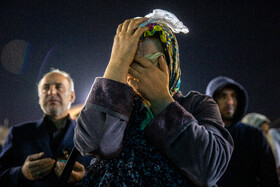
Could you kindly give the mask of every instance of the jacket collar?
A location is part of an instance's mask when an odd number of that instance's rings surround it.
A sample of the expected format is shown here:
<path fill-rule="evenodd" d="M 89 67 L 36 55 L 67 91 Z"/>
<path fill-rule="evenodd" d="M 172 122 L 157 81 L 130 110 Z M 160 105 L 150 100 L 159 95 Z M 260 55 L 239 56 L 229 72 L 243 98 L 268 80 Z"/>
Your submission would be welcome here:
<path fill-rule="evenodd" d="M 47 127 L 44 125 L 44 121 L 46 116 L 44 115 L 41 119 L 37 121 L 36 125 L 36 129 L 33 133 L 34 137 L 35 135 L 35 140 L 45 154 L 45 157 L 49 157 L 54 158 L 63 150 L 66 150 L 71 151 L 74 145 L 73 142 L 74 130 L 76 123 L 75 121 L 71 119 L 69 115 L 68 115 L 67 119 L 67 123 L 69 123 L 67 130 L 57 150 L 59 150 L 54 153 L 52 153 L 50 146 L 50 138 L 49 136 Z"/>

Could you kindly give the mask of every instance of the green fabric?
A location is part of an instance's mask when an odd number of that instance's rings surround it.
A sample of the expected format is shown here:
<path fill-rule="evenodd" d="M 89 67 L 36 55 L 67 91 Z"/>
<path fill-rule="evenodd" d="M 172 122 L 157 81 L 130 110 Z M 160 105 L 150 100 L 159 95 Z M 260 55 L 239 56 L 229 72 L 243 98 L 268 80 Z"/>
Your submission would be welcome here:
<path fill-rule="evenodd" d="M 141 122 L 140 127 L 142 130 L 149 124 L 152 119 L 154 119 L 154 116 L 149 105 L 148 105 L 147 101 L 143 100 L 143 103 L 147 109 L 146 118 Z"/>
<path fill-rule="evenodd" d="M 154 36 L 154 35 L 157 31 L 160 35 L 160 39 L 162 43 L 166 43 L 167 42 L 166 37 L 166 35 L 164 31 L 161 26 L 157 25 L 154 25 L 152 30 L 145 31 L 143 34 L 143 37 Z"/>
<path fill-rule="evenodd" d="M 157 52 L 157 53 L 145 55 L 144 57 L 151 61 L 155 66 L 159 67 L 158 62 L 158 58 L 163 55 L 164 57 L 164 54 L 160 52 Z"/>

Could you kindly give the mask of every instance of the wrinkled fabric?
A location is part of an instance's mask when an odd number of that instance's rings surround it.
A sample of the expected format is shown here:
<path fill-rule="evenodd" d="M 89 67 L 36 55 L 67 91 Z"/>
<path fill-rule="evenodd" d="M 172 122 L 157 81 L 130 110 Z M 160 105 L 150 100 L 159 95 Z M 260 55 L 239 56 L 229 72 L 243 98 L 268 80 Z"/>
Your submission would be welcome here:
<path fill-rule="evenodd" d="M 181 33 L 187 34 L 189 31 L 187 27 L 172 13 L 165 10 L 159 9 L 154 9 L 153 12 L 146 15 L 144 16 L 150 19 L 141 24 L 140 25 L 140 26 L 145 25 L 148 23 L 154 23 L 154 22 L 158 23 L 162 23 L 169 27 L 175 33 Z"/>
<path fill-rule="evenodd" d="M 97 161 L 88 169 L 86 176 L 83 180 L 82 186 L 91 186 L 96 183 L 96 186 L 106 186 L 110 185 L 117 186 L 123 186 L 123 184 L 130 186 L 165 186 L 168 184 L 177 184 L 186 186 L 186 182 L 180 173 L 169 167 L 168 160 L 163 157 L 156 149 L 155 147 L 150 145 L 146 140 L 144 131 L 141 129 L 141 125 L 145 117 L 146 109 L 143 105 L 141 97 L 134 96 L 133 103 L 133 110 L 129 122 L 125 131 L 125 135 L 123 141 L 123 148 L 121 153 L 116 158 Z M 141 176 L 149 177 L 151 180 L 143 180 Z M 161 180 L 157 177 L 161 175 Z"/>
<path fill-rule="evenodd" d="M 216 182 L 224 172 L 229 161 L 233 148 L 233 143 L 228 131 L 223 128 L 223 123 L 216 104 L 211 98 L 196 92 L 191 92 L 184 97 L 179 91 L 174 97 L 175 101 L 169 105 L 147 125 L 143 132 L 141 131 L 139 123 L 145 118 L 146 108 L 143 107 L 141 99 L 136 99 L 132 88 L 125 84 L 105 78 L 97 78 L 93 84 L 91 92 L 83 109 L 77 120 L 77 126 L 75 130 L 74 140 L 76 148 L 80 151 L 82 155 L 92 155 L 96 158 L 96 162 L 91 166 L 87 176 L 85 177 L 84 184 L 90 186 L 106 185 L 113 186 L 150 186 L 157 184 L 167 186 L 178 185 L 182 184 L 186 186 L 193 185 L 214 186 Z"/>

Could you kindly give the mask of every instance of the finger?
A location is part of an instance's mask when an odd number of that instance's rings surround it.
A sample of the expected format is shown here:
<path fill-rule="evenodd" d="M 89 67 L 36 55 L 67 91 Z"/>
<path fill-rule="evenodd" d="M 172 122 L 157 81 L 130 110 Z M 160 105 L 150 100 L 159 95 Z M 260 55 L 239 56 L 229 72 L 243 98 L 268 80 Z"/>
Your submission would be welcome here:
<path fill-rule="evenodd" d="M 31 173 L 35 173 L 39 170 L 44 170 L 46 168 L 52 168 L 54 165 L 55 161 L 53 160 L 52 162 L 48 162 L 41 165 L 35 165 L 34 167 L 34 165 L 30 167 L 29 166 Z"/>
<path fill-rule="evenodd" d="M 62 172 L 66 164 L 62 162 L 58 161 L 56 163 L 55 169 L 57 169 L 59 175 L 61 175 Z"/>
<path fill-rule="evenodd" d="M 133 62 L 130 67 L 131 68 L 140 73 L 146 70 L 145 69 L 143 66 L 136 62 Z"/>
<path fill-rule="evenodd" d="M 46 167 L 40 168 L 37 170 L 37 174 L 39 177 L 43 177 L 50 173 L 53 167 L 53 165 L 47 165 Z"/>
<path fill-rule="evenodd" d="M 129 72 L 128 70 L 129 75 L 133 77 L 132 79 L 138 79 L 141 75 L 139 72 L 132 68 L 129 68 Z M 129 78 L 129 80 L 130 80 L 130 79 Z"/>
<path fill-rule="evenodd" d="M 162 56 L 160 56 L 159 59 L 159 69 L 167 75 L 169 76 L 169 69 L 167 65 L 167 63 L 164 57 Z"/>
<path fill-rule="evenodd" d="M 43 165 L 45 166 L 40 168 L 43 172 L 47 172 L 51 170 L 54 166 L 54 162 L 53 164 L 45 165 Z"/>
<path fill-rule="evenodd" d="M 73 171 L 72 170 L 71 175 L 69 178 L 68 183 L 72 183 L 77 182 L 82 179 L 85 172 L 86 171 L 82 171 L 76 172 L 77 171 Z"/>
<path fill-rule="evenodd" d="M 132 20 L 127 20 L 123 23 L 122 30 L 123 31 L 128 31 L 128 26 L 131 21 Z"/>
<path fill-rule="evenodd" d="M 46 172 L 52 169 L 54 165 L 55 164 L 47 164 L 45 165 L 40 167 L 36 167 L 30 168 L 30 173 L 31 171 L 32 175 L 38 175 L 38 172 L 41 174 Z"/>
<path fill-rule="evenodd" d="M 134 36 L 138 38 L 140 38 L 141 34 L 142 36 L 144 32 L 149 30 L 149 27 L 148 27 L 144 26 L 146 27 L 141 27 L 137 28 L 135 32 L 134 31 Z"/>
<path fill-rule="evenodd" d="M 27 159 L 27 160 L 31 161 L 36 160 L 43 157 L 44 156 L 44 152 L 40 152 L 40 153 L 33 154 L 28 156 Z"/>
<path fill-rule="evenodd" d="M 122 30 L 122 28 L 123 24 L 119 24 L 118 28 L 117 29 L 116 34 L 119 34 Z"/>
<path fill-rule="evenodd" d="M 142 67 L 146 68 L 155 67 L 152 62 L 143 56 L 139 55 L 135 55 L 134 60 L 135 61 L 141 65 Z"/>
<path fill-rule="evenodd" d="M 135 19 L 131 19 L 131 21 L 128 27 L 128 31 L 133 32 L 137 29 L 139 25 L 148 19 L 149 18 L 133 18 Z"/>
<path fill-rule="evenodd" d="M 40 168 L 44 168 L 49 166 L 52 167 L 54 166 L 55 161 L 51 159 L 47 158 L 49 159 L 45 159 L 42 161 L 43 160 L 30 161 L 28 162 L 28 166 L 27 166 L 31 173 L 33 173 L 40 169 Z M 47 161 L 44 161 L 45 160 Z"/>
<path fill-rule="evenodd" d="M 138 91 L 139 89 L 139 84 L 140 86 L 139 81 L 140 80 L 134 79 L 130 79 L 129 78 L 128 83 L 132 88 L 138 92 L 140 91 Z"/>
<path fill-rule="evenodd" d="M 56 166 L 58 167 L 54 167 L 56 168 L 54 169 L 57 176 L 60 177 L 63 171 L 64 167 L 60 166 Z"/>
<path fill-rule="evenodd" d="M 75 171 L 84 171 L 85 170 L 84 165 L 76 161 L 73 169 Z"/>
<path fill-rule="evenodd" d="M 56 167 L 63 168 L 64 168 L 66 164 L 62 162 L 58 161 L 56 163 Z"/>
<path fill-rule="evenodd" d="M 43 159 L 36 160 L 34 161 L 30 161 L 29 166 L 30 167 L 39 167 L 46 164 L 51 164 L 52 166 L 55 162 L 56 161 L 50 158 L 45 158 Z"/>
<path fill-rule="evenodd" d="M 59 168 L 57 167 L 54 168 L 55 173 L 59 178 L 61 174 Z"/>

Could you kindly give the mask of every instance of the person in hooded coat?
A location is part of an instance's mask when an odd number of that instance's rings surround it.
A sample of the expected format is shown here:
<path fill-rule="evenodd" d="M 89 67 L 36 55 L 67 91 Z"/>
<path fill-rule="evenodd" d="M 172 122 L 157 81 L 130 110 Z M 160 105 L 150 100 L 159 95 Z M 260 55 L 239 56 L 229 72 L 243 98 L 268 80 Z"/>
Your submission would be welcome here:
<path fill-rule="evenodd" d="M 240 121 L 247 109 L 248 103 L 248 96 L 247 92 L 243 87 L 243 86 L 232 79 L 224 76 L 219 76 L 210 81 L 207 87 L 206 92 L 207 95 L 212 96 L 217 103 L 226 128 L 231 134 L 234 141 L 234 150 L 227 170 L 218 182 L 218 186 L 253 186 L 279 186 L 274 158 L 268 142 L 262 131 L 252 126 L 241 123 Z"/>
<path fill-rule="evenodd" d="M 242 118 L 241 122 L 245 124 L 251 125 L 257 128 L 258 128 L 263 131 L 270 145 L 273 152 L 274 154 L 274 146 L 272 138 L 270 134 L 269 133 L 270 126 L 271 122 L 270 121 L 265 115 L 258 113 L 248 113 Z M 275 157 L 275 154 L 274 155 Z"/>

